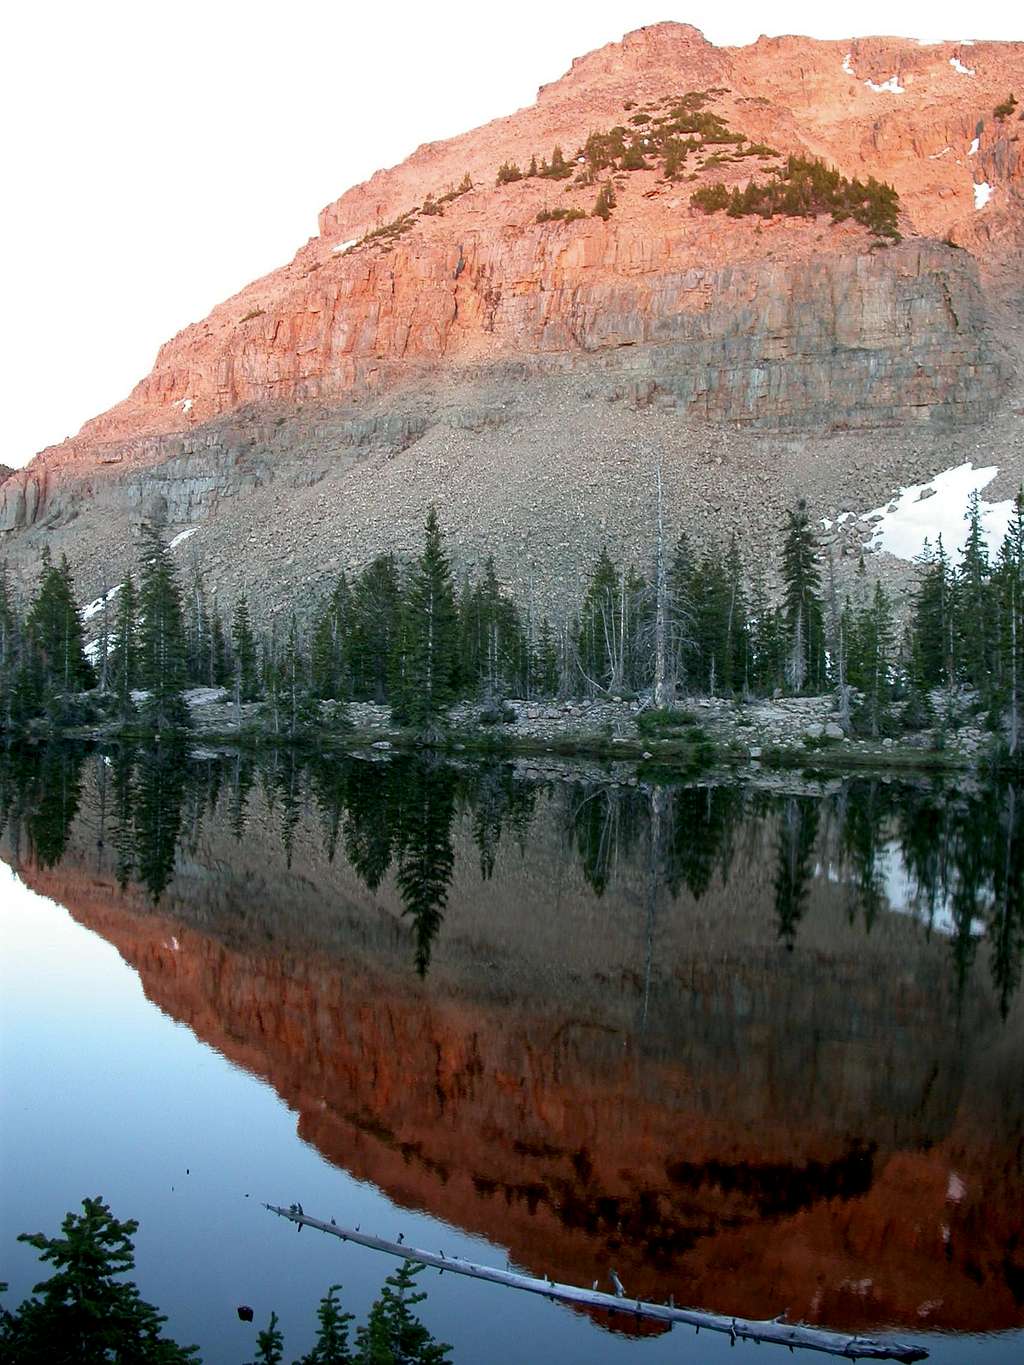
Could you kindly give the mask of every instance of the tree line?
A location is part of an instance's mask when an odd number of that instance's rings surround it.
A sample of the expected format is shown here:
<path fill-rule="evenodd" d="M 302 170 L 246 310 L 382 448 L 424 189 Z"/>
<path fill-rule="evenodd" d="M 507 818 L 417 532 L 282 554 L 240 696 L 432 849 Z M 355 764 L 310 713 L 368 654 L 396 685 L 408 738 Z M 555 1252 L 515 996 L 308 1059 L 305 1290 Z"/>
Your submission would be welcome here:
<path fill-rule="evenodd" d="M 942 723 L 962 690 L 1015 757 L 1020 755 L 1024 718 L 1024 491 L 1016 498 L 1008 531 L 994 559 L 985 544 L 979 495 L 970 498 L 962 559 L 955 566 L 940 539 L 922 555 L 908 615 L 903 622 L 880 579 L 870 588 L 862 555 L 854 592 L 839 601 L 833 560 L 825 557 L 804 503 L 786 513 L 777 565 L 782 591 L 770 600 L 764 575 L 751 575 L 736 539 L 697 552 L 684 532 L 669 551 L 661 518 L 649 570 L 617 561 L 603 548 L 584 581 L 577 609 L 556 622 L 508 591 L 489 557 L 480 574 L 456 582 L 435 508 L 427 515 L 422 553 L 409 563 L 385 553 L 351 576 L 343 573 L 311 614 L 258 623 L 243 592 L 227 620 L 196 569 L 187 588 L 159 531 L 143 526 L 140 567 L 88 608 L 100 631 L 88 650 L 69 563 L 44 556 L 37 588 L 27 606 L 15 602 L 5 574 L 0 579 L 0 724 L 12 731 L 41 720 L 64 726 L 103 715 L 155 731 L 186 729 L 190 718 L 184 694 L 191 687 L 225 688 L 239 705 L 259 702 L 264 725 L 278 736 L 312 735 L 327 724 L 345 725 L 348 701 L 387 703 L 395 722 L 428 737 L 439 735 L 456 700 L 478 699 L 483 723 L 507 719 L 506 698 L 630 697 L 649 691 L 658 707 L 695 693 L 736 699 L 835 692 L 843 730 L 875 737 Z"/>

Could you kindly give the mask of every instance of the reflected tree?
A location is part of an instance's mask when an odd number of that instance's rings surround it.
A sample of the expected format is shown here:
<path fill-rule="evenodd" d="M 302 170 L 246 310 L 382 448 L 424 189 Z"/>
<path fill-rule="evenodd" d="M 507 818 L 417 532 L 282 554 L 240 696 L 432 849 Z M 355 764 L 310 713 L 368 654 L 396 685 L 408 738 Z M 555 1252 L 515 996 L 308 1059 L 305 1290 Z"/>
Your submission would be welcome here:
<path fill-rule="evenodd" d="M 173 873 L 182 820 L 183 807 L 188 775 L 188 754 L 185 742 L 172 740 L 139 749 L 136 769 L 134 799 L 134 863 L 140 880 L 155 903 L 159 901 Z"/>
<path fill-rule="evenodd" d="M 421 977 L 426 974 L 431 960 L 432 948 L 444 916 L 450 882 L 454 871 L 454 853 L 452 831 L 457 783 L 456 773 L 447 764 L 417 761 L 409 764 L 404 775 L 402 798 L 398 811 L 398 837 L 400 848 L 397 882 L 403 903 L 403 913 L 413 920 L 416 968 Z"/>
<path fill-rule="evenodd" d="M 776 873 L 774 882 L 777 935 L 789 951 L 793 950 L 798 926 L 805 913 L 812 873 L 811 859 L 817 835 L 819 819 L 818 802 L 812 798 L 789 796 L 783 803 L 779 823 Z"/>

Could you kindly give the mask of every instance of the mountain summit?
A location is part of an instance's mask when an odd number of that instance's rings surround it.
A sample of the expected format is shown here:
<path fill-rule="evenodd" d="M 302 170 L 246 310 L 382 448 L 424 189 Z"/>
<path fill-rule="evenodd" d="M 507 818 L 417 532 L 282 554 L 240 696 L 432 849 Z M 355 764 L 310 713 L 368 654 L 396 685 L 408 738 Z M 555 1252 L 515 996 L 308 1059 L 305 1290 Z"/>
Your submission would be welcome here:
<path fill-rule="evenodd" d="M 493 549 L 505 571 L 549 594 L 570 581 L 587 542 L 619 541 L 632 555 L 650 518 L 649 460 L 663 457 L 671 516 L 698 532 L 744 527 L 757 547 L 787 500 L 804 493 L 826 512 L 884 501 L 895 487 L 969 459 L 999 464 L 1006 484 L 1019 480 L 1024 455 L 1018 426 L 1024 250 L 1024 44 L 763 38 L 743 49 L 715 48 L 693 27 L 668 23 L 641 29 L 578 60 L 528 108 L 445 142 L 427 144 L 323 209 L 318 232 L 287 265 L 252 284 L 162 346 L 151 374 L 120 404 L 0 483 L 0 527 L 11 564 L 29 573 L 43 543 L 68 551 L 88 589 L 125 566 L 139 517 L 161 519 L 171 533 L 198 528 L 188 548 L 229 596 L 244 582 L 274 606 L 383 549 L 414 545 L 427 501 L 441 501 L 464 562 Z"/>

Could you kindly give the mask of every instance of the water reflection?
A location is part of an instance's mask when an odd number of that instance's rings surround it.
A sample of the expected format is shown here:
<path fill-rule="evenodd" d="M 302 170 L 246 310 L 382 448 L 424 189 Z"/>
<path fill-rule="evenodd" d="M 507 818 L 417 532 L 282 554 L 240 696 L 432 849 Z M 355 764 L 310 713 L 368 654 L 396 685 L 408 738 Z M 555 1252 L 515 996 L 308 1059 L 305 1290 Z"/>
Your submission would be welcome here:
<path fill-rule="evenodd" d="M 27 880 L 115 944 L 140 973 L 147 995 L 237 1062 L 267 1078 L 299 1115 L 300 1133 L 333 1161 L 392 1195 L 505 1245 L 528 1269 L 587 1284 L 614 1264 L 630 1290 L 756 1316 L 780 1311 L 850 1329 L 897 1325 L 988 1331 L 1024 1323 L 1024 1093 L 1024 1010 L 1018 997 L 1024 942 L 1021 792 L 1009 785 L 945 788 L 855 779 L 816 790 L 797 779 L 779 790 L 531 776 L 506 765 L 456 767 L 415 758 L 300 762 L 293 754 L 203 756 L 124 749 L 104 755 L 46 749 L 0 756 L 4 852 Z"/>

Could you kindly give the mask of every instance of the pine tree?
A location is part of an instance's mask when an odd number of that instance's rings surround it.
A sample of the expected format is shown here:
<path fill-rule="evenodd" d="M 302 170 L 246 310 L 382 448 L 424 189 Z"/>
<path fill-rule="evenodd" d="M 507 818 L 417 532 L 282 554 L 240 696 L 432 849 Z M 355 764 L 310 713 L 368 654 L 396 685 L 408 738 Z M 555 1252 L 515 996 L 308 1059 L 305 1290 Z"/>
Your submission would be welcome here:
<path fill-rule="evenodd" d="M 278 1321 L 276 1313 L 272 1311 L 267 1328 L 259 1331 L 257 1335 L 257 1347 L 254 1365 L 282 1365 L 283 1359 L 283 1336 L 277 1325 Z"/>
<path fill-rule="evenodd" d="M 350 695 L 349 666 L 348 656 L 352 606 L 351 595 L 346 576 L 342 573 L 315 625 L 311 651 L 312 684 L 313 694 L 322 699 L 344 700 Z"/>
<path fill-rule="evenodd" d="M 321 1299 L 317 1310 L 318 1328 L 315 1344 L 311 1350 L 297 1361 L 295 1365 L 352 1365 L 353 1359 L 349 1347 L 349 1325 L 353 1320 L 352 1314 L 341 1311 L 338 1295 L 342 1286 L 333 1284 Z"/>
<path fill-rule="evenodd" d="M 450 1359 L 451 1346 L 437 1342 L 412 1311 L 426 1296 L 422 1293 L 413 1293 L 416 1277 L 422 1269 L 403 1262 L 397 1271 L 387 1278 L 381 1294 L 372 1307 L 367 1323 L 359 1327 L 356 1335 L 359 1365 L 445 1365 Z"/>
<path fill-rule="evenodd" d="M 541 621 L 531 663 L 532 691 L 543 697 L 554 697 L 559 689 L 559 666 L 557 642 L 548 617 L 544 616 Z"/>
<path fill-rule="evenodd" d="M 1024 745 L 1024 487 L 1015 498 L 1013 513 L 998 558 L 995 574 L 1000 701 L 1007 716 L 1007 744 L 1010 757 L 1018 757 Z"/>
<path fill-rule="evenodd" d="M 138 1223 L 115 1220 L 108 1206 L 99 1199 L 84 1199 L 82 1214 L 69 1213 L 62 1222 L 61 1235 L 50 1238 L 41 1233 L 20 1235 L 18 1240 L 38 1249 L 41 1260 L 54 1266 L 52 1276 L 35 1287 L 32 1298 L 24 1301 L 15 1314 L 4 1314 L 2 1338 L 3 1357 L 7 1365 L 96 1365 L 115 1360 L 138 1365 L 186 1365 L 197 1358 L 197 1347 L 182 1347 L 161 1334 L 166 1318 L 142 1298 L 136 1285 L 123 1277 L 134 1268 L 133 1239 Z"/>
<path fill-rule="evenodd" d="M 981 521 L 980 494 L 975 490 L 969 497 L 966 518 L 969 528 L 961 562 L 955 578 L 954 593 L 955 598 L 959 673 L 964 682 L 978 690 L 984 703 L 991 698 L 993 628 L 989 557 Z"/>
<path fill-rule="evenodd" d="M 133 713 L 132 691 L 138 686 L 138 627 L 136 594 L 134 580 L 129 572 L 123 581 L 117 594 L 115 619 L 110 644 L 109 669 L 109 681 L 115 697 L 118 712 L 123 720 Z"/>
<path fill-rule="evenodd" d="M 148 692 L 141 709 L 146 722 L 156 730 L 188 728 L 190 715 L 183 696 L 187 678 L 187 642 L 180 595 L 174 565 L 166 545 L 157 530 L 147 523 L 142 527 L 142 564 L 140 572 L 138 645 L 140 684 Z"/>
<path fill-rule="evenodd" d="M 919 563 L 919 581 L 913 604 L 912 636 L 913 640 L 913 682 L 922 690 L 951 685 L 955 675 L 952 577 L 949 561 L 939 535 L 934 551 L 926 541 Z"/>
<path fill-rule="evenodd" d="M 234 683 L 236 699 L 240 704 L 255 701 L 259 695 L 259 681 L 256 642 L 252 630 L 247 599 L 243 592 L 236 602 L 232 625 L 232 649 L 234 660 Z"/>
<path fill-rule="evenodd" d="M 427 734 L 434 734 L 444 722 L 457 693 L 458 663 L 458 622 L 452 576 L 435 508 L 431 506 L 426 521 L 424 551 L 411 571 L 403 609 L 394 676 L 392 711 L 397 722 L 413 727 Z"/>
<path fill-rule="evenodd" d="M 856 613 L 850 627 L 848 663 L 848 676 L 851 685 L 864 694 L 862 727 L 876 739 L 886 729 L 887 711 L 892 696 L 895 666 L 895 630 L 891 605 L 880 581 L 876 581 L 872 604 Z"/>
<path fill-rule="evenodd" d="M 473 585 L 467 583 L 460 598 L 459 609 L 461 645 L 461 675 L 467 686 L 480 688 L 485 697 L 492 700 L 519 690 L 522 683 L 522 662 L 524 655 L 524 633 L 517 608 L 499 584 L 492 556 L 488 556 L 482 580 Z"/>
<path fill-rule="evenodd" d="M 349 644 L 349 663 L 351 671 L 353 696 L 382 704 L 387 696 L 390 665 L 396 650 L 402 601 L 399 578 L 393 554 L 379 556 L 370 563 L 353 585 L 351 597 L 351 624 Z"/>
<path fill-rule="evenodd" d="M 787 512 L 787 527 L 783 550 L 782 575 L 784 587 L 784 614 L 787 647 L 786 676 L 790 689 L 795 692 L 820 690 L 825 682 L 824 625 L 817 542 L 811 527 L 805 501 L 801 500 L 796 510 Z"/>
<path fill-rule="evenodd" d="M 82 623 L 75 599 L 73 580 L 67 559 L 63 555 L 59 566 L 53 565 L 48 552 L 44 552 L 42 569 L 37 591 L 26 620 L 26 637 L 37 688 L 41 698 L 63 696 L 92 687 L 95 681 L 93 671 L 85 655 Z"/>

